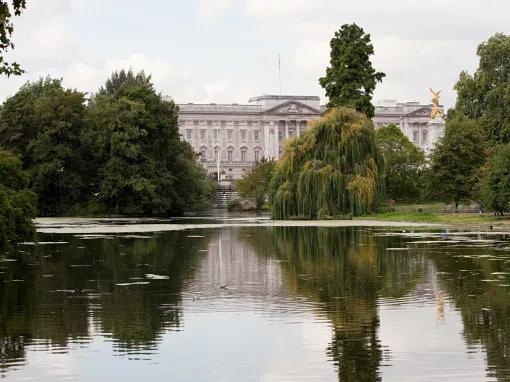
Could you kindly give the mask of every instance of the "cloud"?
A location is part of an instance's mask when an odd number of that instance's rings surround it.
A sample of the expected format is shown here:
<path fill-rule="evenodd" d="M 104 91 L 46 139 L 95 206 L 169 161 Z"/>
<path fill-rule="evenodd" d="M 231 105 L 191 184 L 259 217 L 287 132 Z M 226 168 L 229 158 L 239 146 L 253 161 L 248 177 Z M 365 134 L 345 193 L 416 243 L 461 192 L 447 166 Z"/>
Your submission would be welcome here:
<path fill-rule="evenodd" d="M 329 65 L 329 55 L 330 51 L 329 42 L 326 40 L 319 41 L 315 40 L 307 39 L 300 42 L 294 53 L 294 61 L 295 65 L 300 72 L 306 74 L 313 72 L 322 71 Z"/>
<path fill-rule="evenodd" d="M 200 0 L 199 5 L 199 13 L 201 21 L 208 25 L 212 25 L 218 22 L 231 8 L 233 4 L 233 0 Z"/>

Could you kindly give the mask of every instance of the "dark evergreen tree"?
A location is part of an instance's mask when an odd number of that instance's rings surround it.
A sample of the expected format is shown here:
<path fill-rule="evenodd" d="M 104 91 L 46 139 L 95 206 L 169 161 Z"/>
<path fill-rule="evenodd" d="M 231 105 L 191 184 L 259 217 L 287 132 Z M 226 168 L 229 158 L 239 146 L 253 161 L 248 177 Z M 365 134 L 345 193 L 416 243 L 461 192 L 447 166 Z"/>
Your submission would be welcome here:
<path fill-rule="evenodd" d="M 330 66 L 326 70 L 326 75 L 319 79 L 320 85 L 324 88 L 329 99 L 328 107 L 344 106 L 354 108 L 371 118 L 374 114 L 374 107 L 371 103 L 373 93 L 378 82 L 381 82 L 386 74 L 375 71 L 369 58 L 375 53 L 369 34 L 367 34 L 356 24 L 345 24 L 335 33 L 335 37 L 330 42 L 331 51 L 330 58 Z"/>

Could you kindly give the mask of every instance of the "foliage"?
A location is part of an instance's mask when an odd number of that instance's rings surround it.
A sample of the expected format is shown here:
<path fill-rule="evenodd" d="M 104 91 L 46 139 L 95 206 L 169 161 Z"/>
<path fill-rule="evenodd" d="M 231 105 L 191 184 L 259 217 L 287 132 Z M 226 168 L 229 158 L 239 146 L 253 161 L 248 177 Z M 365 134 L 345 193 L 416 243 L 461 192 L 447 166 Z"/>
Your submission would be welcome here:
<path fill-rule="evenodd" d="M 326 70 L 326 75 L 319 79 L 320 85 L 324 88 L 329 99 L 328 107 L 345 106 L 354 108 L 371 118 L 374 114 L 374 107 L 371 103 L 372 95 L 377 83 L 382 81 L 385 75 L 381 72 L 376 72 L 369 58 L 374 54 L 374 49 L 369 35 L 361 28 L 355 24 L 345 24 L 335 33 L 335 37 L 330 42 L 331 51 L 330 58 L 330 66 Z"/>
<path fill-rule="evenodd" d="M 30 187 L 39 197 L 39 207 L 41 215 L 60 215 L 69 211 L 83 196 L 86 186 L 83 156 L 83 148 L 80 137 L 83 126 L 85 107 L 84 94 L 75 90 L 63 88 L 61 80 L 47 78 L 34 82 L 27 82 L 16 94 L 5 101 L 0 114 L 0 146 L 8 148 L 20 156 L 30 177 Z"/>
<path fill-rule="evenodd" d="M 177 106 L 173 101 L 165 101 L 154 89 L 151 79 L 142 72 L 135 75 L 132 71 L 114 72 L 103 88 L 91 99 L 87 114 L 86 132 L 83 139 L 90 148 L 97 167 L 97 175 L 94 182 L 96 199 L 109 211 L 115 213 L 181 213 L 188 209 L 202 208 L 206 206 L 212 191 L 211 184 L 207 181 L 205 172 L 196 162 L 196 158 L 190 145 L 180 140 L 178 129 Z"/>
<path fill-rule="evenodd" d="M 12 154 L 5 151 L 0 151 L 0 251 L 8 248 L 14 243 L 31 240 L 34 234 L 34 229 L 32 225 L 32 220 L 36 214 L 36 195 L 27 189 L 27 177 L 22 168 L 21 161 Z"/>
<path fill-rule="evenodd" d="M 227 210 L 230 212 L 240 212 L 244 209 L 243 208 L 241 201 L 237 199 L 232 199 L 234 200 L 230 200 L 227 204 Z"/>
<path fill-rule="evenodd" d="M 309 219 L 318 219 L 351 214 L 355 216 L 371 212 L 384 198 L 384 161 L 382 155 L 376 145 L 374 131 L 371 121 L 364 115 L 352 109 L 340 107 L 329 110 L 320 120 L 314 122 L 302 136 L 293 138 L 287 143 L 283 157 L 278 162 L 272 182 L 272 214 L 275 219 L 288 219 L 298 217 Z"/>
<path fill-rule="evenodd" d="M 486 208 L 502 213 L 510 210 L 510 144 L 493 147 L 491 151 L 488 159 L 481 172 L 480 189 L 480 198 Z"/>
<path fill-rule="evenodd" d="M 62 81 L 49 78 L 26 84 L 12 97 L 6 100 L 0 112 L 0 147 L 8 148 L 20 156 L 29 175 L 31 189 L 38 194 L 41 214 L 45 216 L 95 212 L 132 213 L 181 213 L 187 210 L 207 207 L 212 193 L 212 187 L 206 177 L 205 170 L 196 163 L 196 157 L 191 147 L 180 139 L 177 124 L 177 106 L 172 102 L 165 101 L 154 89 L 150 77 L 144 74 L 121 71 L 112 76 L 86 106 L 84 93 L 62 87 Z"/>
<path fill-rule="evenodd" d="M 10 63 L 5 60 L 4 55 L 9 49 L 13 49 L 14 45 L 11 40 L 12 34 L 14 30 L 12 19 L 13 15 L 19 16 L 26 6 L 26 0 L 12 0 L 12 6 L 9 6 L 8 0 L 0 0 L 0 75 L 19 75 L 23 72 L 18 63 L 14 62 Z"/>
<path fill-rule="evenodd" d="M 267 200 L 269 196 L 271 188 L 271 180 L 275 170 L 276 162 L 271 159 L 262 158 L 262 160 L 256 163 L 243 177 L 243 178 L 237 181 L 235 187 L 241 197 L 250 199 L 255 203 L 255 207 L 258 211 Z"/>
<path fill-rule="evenodd" d="M 460 202 L 474 199 L 474 191 L 477 181 L 477 174 L 485 159 L 485 144 L 482 131 L 476 122 L 462 115 L 457 115 L 447 123 L 445 135 L 438 143 L 431 157 L 431 165 L 429 175 L 429 191 L 432 196 L 448 202 L 453 201 L 457 207 Z"/>
<path fill-rule="evenodd" d="M 396 125 L 389 125 L 376 130 L 376 141 L 385 159 L 385 174 L 386 196 L 396 201 L 408 201 L 420 199 L 424 188 L 423 181 L 423 170 L 425 166 L 425 154 L 409 140 Z"/>
<path fill-rule="evenodd" d="M 458 94 L 455 110 L 473 119 L 478 120 L 490 142 L 494 144 L 510 143 L 510 36 L 498 33 L 479 45 L 477 53 L 480 59 L 479 66 L 473 76 L 463 70 L 455 87 Z"/>

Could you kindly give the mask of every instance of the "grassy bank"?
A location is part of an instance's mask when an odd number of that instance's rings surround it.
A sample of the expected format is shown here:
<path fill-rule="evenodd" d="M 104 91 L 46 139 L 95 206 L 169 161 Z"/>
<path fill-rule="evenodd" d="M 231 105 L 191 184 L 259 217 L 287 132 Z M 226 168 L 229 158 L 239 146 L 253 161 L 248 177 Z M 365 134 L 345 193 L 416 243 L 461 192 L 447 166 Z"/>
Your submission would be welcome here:
<path fill-rule="evenodd" d="M 457 224 L 461 225 L 466 224 L 484 224 L 493 225 L 506 224 L 510 225 L 510 216 L 495 216 L 491 213 L 480 214 L 478 213 L 444 213 L 445 205 L 441 203 L 433 203 L 435 204 L 405 205 L 395 206 L 395 211 L 376 214 L 360 218 L 361 219 L 369 218 L 372 220 L 407 222 L 417 222 L 443 224 Z"/>

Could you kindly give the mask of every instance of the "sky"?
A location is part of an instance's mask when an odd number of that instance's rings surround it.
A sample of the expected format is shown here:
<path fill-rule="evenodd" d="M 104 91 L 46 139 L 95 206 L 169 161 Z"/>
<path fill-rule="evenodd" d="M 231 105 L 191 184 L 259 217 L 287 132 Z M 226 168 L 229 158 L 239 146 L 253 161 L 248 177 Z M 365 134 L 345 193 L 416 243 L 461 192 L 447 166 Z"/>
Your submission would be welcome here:
<path fill-rule="evenodd" d="M 387 74 L 375 91 L 374 102 L 386 100 L 431 102 L 429 88 L 442 91 L 442 103 L 449 107 L 455 103 L 454 85 L 462 69 L 473 73 L 477 66 L 476 47 L 496 32 L 510 33 L 510 0 L 199 0 L 152 0 L 143 2 L 132 0 L 29 0 L 26 12 L 15 19 L 14 50 L 9 56 L 19 62 L 26 71 L 21 77 L 0 78 L 0 101 L 15 93 L 24 82 L 48 75 L 63 79 L 64 85 L 90 93 L 96 91 L 114 69 L 130 68 L 151 74 L 156 87 L 162 94 L 171 96 L 179 103 L 246 103 L 251 96 L 279 93 L 278 56 L 281 56 L 281 76 L 282 94 L 319 96 L 326 103 L 324 92 L 317 82 L 329 64 L 329 41 L 342 24 L 355 22 L 371 35 L 375 50 L 372 60 L 375 68 Z"/>

